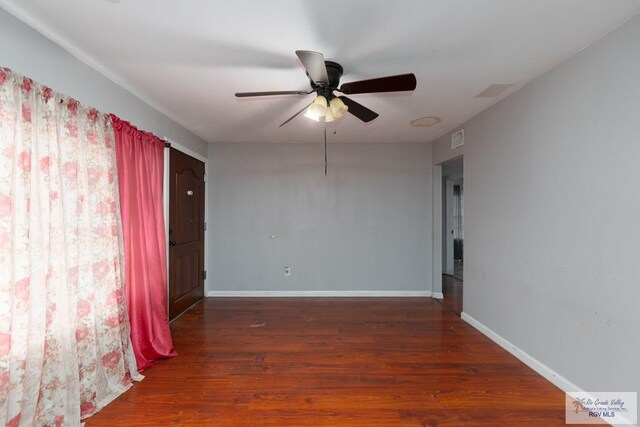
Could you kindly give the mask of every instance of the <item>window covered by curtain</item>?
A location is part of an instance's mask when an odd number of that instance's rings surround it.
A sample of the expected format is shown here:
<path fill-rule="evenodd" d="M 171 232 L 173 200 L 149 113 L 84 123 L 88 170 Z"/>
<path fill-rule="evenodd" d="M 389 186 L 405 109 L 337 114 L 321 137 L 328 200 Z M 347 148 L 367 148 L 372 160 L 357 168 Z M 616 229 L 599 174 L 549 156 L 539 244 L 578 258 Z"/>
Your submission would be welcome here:
<path fill-rule="evenodd" d="M 91 415 L 131 386 L 132 379 L 139 379 L 130 339 L 129 322 L 125 305 L 123 251 L 113 128 L 111 118 L 6 69 L 0 69 L 0 385 L 0 424 L 5 425 L 78 425 L 81 418 Z"/>

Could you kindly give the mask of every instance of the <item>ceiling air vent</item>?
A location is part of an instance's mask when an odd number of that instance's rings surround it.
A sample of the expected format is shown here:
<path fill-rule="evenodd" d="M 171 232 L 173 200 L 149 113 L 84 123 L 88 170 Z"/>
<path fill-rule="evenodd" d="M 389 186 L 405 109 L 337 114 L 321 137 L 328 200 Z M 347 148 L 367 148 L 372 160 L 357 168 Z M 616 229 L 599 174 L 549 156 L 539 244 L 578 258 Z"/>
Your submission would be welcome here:
<path fill-rule="evenodd" d="M 464 145 L 464 130 L 462 129 L 453 134 L 451 137 L 451 150 L 455 149 Z"/>

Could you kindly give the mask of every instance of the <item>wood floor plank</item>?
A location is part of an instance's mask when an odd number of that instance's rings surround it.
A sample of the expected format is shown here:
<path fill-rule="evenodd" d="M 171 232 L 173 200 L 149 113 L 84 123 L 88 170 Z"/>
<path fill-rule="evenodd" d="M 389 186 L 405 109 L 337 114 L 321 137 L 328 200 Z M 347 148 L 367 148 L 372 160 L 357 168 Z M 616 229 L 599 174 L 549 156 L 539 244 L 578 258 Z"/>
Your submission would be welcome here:
<path fill-rule="evenodd" d="M 197 426 L 396 426 L 483 425 L 543 426 L 564 425 L 564 393 L 435 301 L 427 298 L 323 298 L 207 299 L 179 318 L 171 327 L 178 356 L 158 363 L 146 371 L 144 380 L 87 421 L 87 426 L 155 426 L 174 425 Z"/>

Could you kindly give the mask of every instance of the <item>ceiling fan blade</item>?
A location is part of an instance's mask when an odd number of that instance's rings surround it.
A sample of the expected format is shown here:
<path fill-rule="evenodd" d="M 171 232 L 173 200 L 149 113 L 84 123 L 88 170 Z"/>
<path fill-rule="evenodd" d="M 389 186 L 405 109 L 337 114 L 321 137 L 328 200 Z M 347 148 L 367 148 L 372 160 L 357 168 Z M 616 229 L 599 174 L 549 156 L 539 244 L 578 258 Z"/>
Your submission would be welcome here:
<path fill-rule="evenodd" d="M 318 52 L 302 50 L 296 50 L 296 54 L 305 68 L 308 76 L 312 81 L 318 85 L 323 84 L 325 85 L 329 83 L 329 79 L 325 64 L 324 56 Z"/>
<path fill-rule="evenodd" d="M 247 92 L 235 93 L 235 97 L 255 97 L 263 96 L 286 95 L 307 95 L 313 92 L 311 91 L 266 91 L 262 92 Z"/>
<path fill-rule="evenodd" d="M 371 121 L 378 117 L 379 115 L 373 111 L 351 99 L 345 96 L 338 96 L 344 103 L 348 108 L 348 112 L 352 114 L 362 121 L 366 123 Z"/>
<path fill-rule="evenodd" d="M 287 120 L 280 125 L 278 126 L 281 127 L 285 125 L 293 120 L 306 110 L 308 107 L 314 103 L 310 103 L 303 108 L 292 116 Z"/>
<path fill-rule="evenodd" d="M 374 93 L 384 92 L 407 91 L 412 91 L 416 88 L 417 82 L 415 75 L 411 73 L 407 74 L 372 79 L 353 82 L 343 84 L 338 91 L 347 94 Z"/>

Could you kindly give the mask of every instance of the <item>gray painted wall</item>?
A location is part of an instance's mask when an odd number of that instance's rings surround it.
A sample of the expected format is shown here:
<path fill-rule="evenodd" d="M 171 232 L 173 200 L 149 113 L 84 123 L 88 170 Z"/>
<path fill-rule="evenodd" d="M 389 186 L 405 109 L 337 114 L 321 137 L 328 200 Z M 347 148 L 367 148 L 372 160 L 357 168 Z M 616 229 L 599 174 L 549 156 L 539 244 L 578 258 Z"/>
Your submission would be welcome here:
<path fill-rule="evenodd" d="M 217 144 L 210 144 L 209 215 L 209 288 L 215 291 L 431 291 L 432 228 L 430 144 L 329 144 L 329 175 L 324 177 L 322 144 Z M 283 266 L 292 267 L 291 277 L 284 277 Z"/>
<path fill-rule="evenodd" d="M 113 113 L 144 130 L 150 131 L 160 137 L 166 137 L 190 149 L 203 156 L 207 155 L 207 143 L 154 109 L 133 95 L 82 62 L 65 50 L 0 8 L 0 67 L 6 67 L 25 75 L 60 92 L 73 97 L 104 112 Z"/>
<path fill-rule="evenodd" d="M 465 124 L 464 172 L 465 176 L 465 276 L 464 311 L 586 391 L 640 391 L 640 318 L 638 311 L 640 296 L 640 18 L 636 18 Z"/>

